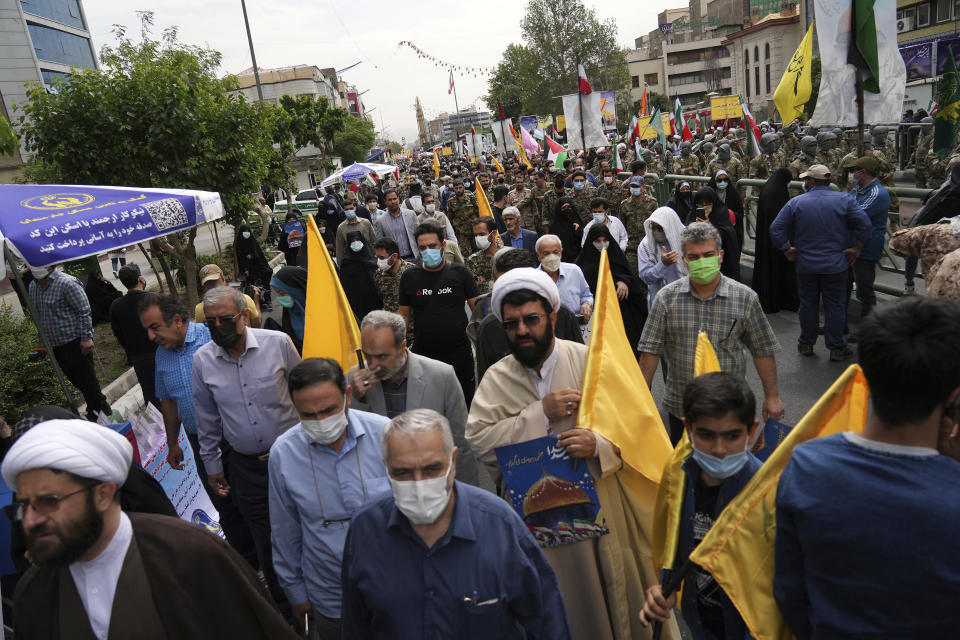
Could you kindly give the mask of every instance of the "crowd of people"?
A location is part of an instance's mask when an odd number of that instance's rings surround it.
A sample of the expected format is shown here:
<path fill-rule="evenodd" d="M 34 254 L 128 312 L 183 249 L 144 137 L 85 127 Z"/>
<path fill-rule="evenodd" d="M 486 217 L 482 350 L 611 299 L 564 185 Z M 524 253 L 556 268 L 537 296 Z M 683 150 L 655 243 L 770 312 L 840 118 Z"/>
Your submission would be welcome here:
<path fill-rule="evenodd" d="M 664 637 L 679 638 L 675 604 L 694 639 L 749 637 L 738 608 L 708 572 L 695 568 L 681 592 L 665 593 L 649 547 L 653 495 L 637 498 L 619 479 L 629 454 L 576 418 L 583 396 L 588 337 L 602 264 L 609 266 L 625 334 L 648 387 L 662 369 L 667 435 L 675 445 L 686 435 L 691 443 L 676 559 L 683 561 L 762 464 L 754 455 L 759 425 L 785 416 L 775 360 L 781 348 L 766 315 L 783 309 L 799 312 L 798 354 L 812 357 L 821 331 L 833 363 L 857 357 L 871 390 L 872 410 L 865 429 L 800 444 L 783 474 L 777 495 L 774 600 L 796 637 L 951 637 L 960 622 L 949 600 L 957 581 L 953 538 L 929 533 L 954 524 L 958 517 L 960 356 L 960 307 L 944 298 L 956 298 L 960 218 L 947 215 L 952 195 L 933 195 L 921 210 L 925 224 L 909 224 L 890 239 L 890 249 L 920 259 L 929 293 L 879 305 L 872 290 L 893 203 L 882 128 L 871 129 L 873 149 L 858 157 L 847 134 L 762 124 L 761 155 L 749 158 L 742 130 L 698 132 L 695 141 L 610 146 L 571 157 L 562 167 L 536 154 L 521 160 L 405 158 L 396 177 L 380 183 L 335 185 L 318 194 L 316 222 L 359 327 L 362 359 L 348 369 L 328 358 L 302 358 L 304 335 L 331 327 L 307 325 L 308 258 L 297 214 L 288 213 L 278 246 L 287 263 L 273 273 L 248 226 L 238 229 L 237 265 L 282 309 L 280 322 L 258 316 L 265 302 L 231 287 L 217 264 L 200 269 L 203 301 L 192 311 L 175 298 L 147 291 L 135 264 L 117 270 L 127 294 L 113 301 L 109 315 L 144 392 L 163 414 L 170 467 L 181 470 L 187 445 L 218 515 L 225 541 L 171 517 L 167 505 L 136 510 L 123 503 L 138 468 L 128 441 L 101 426 L 46 414 L 15 431 L 1 473 L 17 494 L 9 511 L 33 566 L 16 587 L 14 625 L 18 637 L 126 637 L 122 624 L 159 637 L 467 638 L 621 639 L 650 637 L 652 623 L 662 624 Z M 550 435 L 593 478 L 605 535 L 543 545 L 509 501 L 496 449 Z M 78 364 L 67 376 L 89 377 L 90 312 L 74 279 L 54 269 L 36 269 L 28 293 L 63 356 Z M 747 195 L 736 183 L 744 177 L 760 177 L 753 278 L 745 283 L 740 260 L 747 238 Z M 701 331 L 714 346 L 721 371 L 695 377 L 694 360 Z M 83 390 L 91 417 L 110 408 L 90 381 Z M 860 304 L 859 331 L 846 318 L 853 289 Z M 661 204 L 655 187 L 670 173 L 674 188 Z M 757 394 L 746 381 L 749 358 L 762 384 Z"/>

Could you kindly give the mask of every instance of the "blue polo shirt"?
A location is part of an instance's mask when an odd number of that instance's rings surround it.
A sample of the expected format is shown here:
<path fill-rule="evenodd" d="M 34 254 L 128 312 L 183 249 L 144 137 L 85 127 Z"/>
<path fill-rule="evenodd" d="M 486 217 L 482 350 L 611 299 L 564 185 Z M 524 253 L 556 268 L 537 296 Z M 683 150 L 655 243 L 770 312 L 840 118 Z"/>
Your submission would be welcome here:
<path fill-rule="evenodd" d="M 187 433 L 195 435 L 197 430 L 193 400 L 192 378 L 193 356 L 200 347 L 211 341 L 210 330 L 203 324 L 190 321 L 182 349 L 173 350 L 158 346 L 155 357 L 155 395 L 161 400 L 176 400 L 180 419 Z"/>

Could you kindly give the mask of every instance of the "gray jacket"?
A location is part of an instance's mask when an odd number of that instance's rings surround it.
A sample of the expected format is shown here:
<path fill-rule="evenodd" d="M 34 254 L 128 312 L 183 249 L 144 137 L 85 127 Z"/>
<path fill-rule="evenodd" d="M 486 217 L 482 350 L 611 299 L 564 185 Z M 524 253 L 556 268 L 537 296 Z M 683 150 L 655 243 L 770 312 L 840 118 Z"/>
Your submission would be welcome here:
<path fill-rule="evenodd" d="M 450 424 L 455 445 L 459 448 L 456 476 L 457 480 L 479 486 L 477 461 L 465 438 L 465 429 L 467 418 L 467 409 L 461 386 L 451 365 L 408 351 L 406 400 L 405 409 L 433 409 L 446 417 Z M 367 390 L 362 400 L 352 395 L 350 408 L 387 416 L 386 405 L 381 385 L 376 383 Z M 348 373 L 347 379 L 352 381 L 352 374 L 357 370 L 355 365 Z"/>
<path fill-rule="evenodd" d="M 411 210 L 401 207 L 400 212 L 400 217 L 404 224 L 408 240 L 413 253 L 414 258 L 419 258 L 419 253 L 414 233 L 415 228 L 419 223 L 416 213 Z M 383 219 L 391 214 L 388 211 L 379 217 L 375 225 L 375 234 L 378 239 L 387 235 L 384 230 L 383 224 Z"/>

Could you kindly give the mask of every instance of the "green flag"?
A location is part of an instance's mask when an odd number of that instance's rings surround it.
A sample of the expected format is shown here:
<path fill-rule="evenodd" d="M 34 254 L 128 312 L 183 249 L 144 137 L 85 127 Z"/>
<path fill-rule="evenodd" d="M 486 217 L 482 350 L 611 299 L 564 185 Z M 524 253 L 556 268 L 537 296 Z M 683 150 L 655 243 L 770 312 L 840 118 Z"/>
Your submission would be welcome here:
<path fill-rule="evenodd" d="M 874 0 L 852 0 L 851 37 L 847 61 L 858 69 L 863 71 L 863 90 L 879 94 L 879 69 L 877 31 L 874 9 Z"/>
<path fill-rule="evenodd" d="M 661 145 L 665 150 L 666 146 L 666 138 L 665 131 L 662 120 L 662 114 L 659 108 L 655 108 L 654 114 L 651 118 L 650 125 L 656 132 Z"/>
<path fill-rule="evenodd" d="M 935 119 L 933 145 L 933 150 L 942 160 L 947 157 L 955 143 L 957 133 L 960 128 L 960 81 L 951 45 L 948 49 L 949 54 L 945 62 L 941 79 L 939 85 L 939 91 L 937 101 L 939 105 Z"/>

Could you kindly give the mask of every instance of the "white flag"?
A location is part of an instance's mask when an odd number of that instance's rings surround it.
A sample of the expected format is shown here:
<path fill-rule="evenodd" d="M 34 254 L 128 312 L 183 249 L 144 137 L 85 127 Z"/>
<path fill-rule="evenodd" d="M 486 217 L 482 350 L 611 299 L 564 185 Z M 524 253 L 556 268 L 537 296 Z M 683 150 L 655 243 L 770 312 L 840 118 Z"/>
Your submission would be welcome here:
<path fill-rule="evenodd" d="M 492 125 L 493 132 L 496 139 L 496 148 L 497 152 L 502 154 L 512 152 L 516 147 L 515 141 L 510 131 L 511 119 L 507 119 L 493 122 Z"/>
<path fill-rule="evenodd" d="M 815 110 L 810 120 L 811 125 L 857 126 L 857 111 L 854 67 L 846 62 L 850 41 L 851 0 L 815 0 L 815 16 L 822 68 L 820 89 Z M 896 0 L 876 0 L 874 7 L 877 35 L 880 94 L 864 92 L 864 122 L 870 124 L 898 122 L 901 116 L 906 82 L 906 69 L 897 45 L 896 14 Z"/>
<path fill-rule="evenodd" d="M 563 95 L 563 105 L 565 118 L 568 150 L 577 150 L 608 146 L 608 141 L 603 132 L 601 104 L 601 97 L 599 92 L 594 92 L 587 95 L 577 94 Z M 582 102 L 583 112 L 583 134 L 581 137 L 581 120 L 580 111 Z"/>

